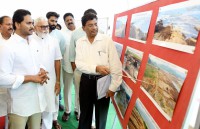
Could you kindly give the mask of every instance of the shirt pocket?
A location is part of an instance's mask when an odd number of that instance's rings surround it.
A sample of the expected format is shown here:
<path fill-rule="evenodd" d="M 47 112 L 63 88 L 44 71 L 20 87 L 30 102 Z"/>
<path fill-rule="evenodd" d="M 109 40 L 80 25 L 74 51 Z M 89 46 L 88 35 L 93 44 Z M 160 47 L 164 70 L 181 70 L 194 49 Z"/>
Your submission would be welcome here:
<path fill-rule="evenodd" d="M 99 61 L 99 65 L 107 65 L 108 63 L 108 53 L 107 52 L 103 50 L 99 50 L 98 53 Z"/>

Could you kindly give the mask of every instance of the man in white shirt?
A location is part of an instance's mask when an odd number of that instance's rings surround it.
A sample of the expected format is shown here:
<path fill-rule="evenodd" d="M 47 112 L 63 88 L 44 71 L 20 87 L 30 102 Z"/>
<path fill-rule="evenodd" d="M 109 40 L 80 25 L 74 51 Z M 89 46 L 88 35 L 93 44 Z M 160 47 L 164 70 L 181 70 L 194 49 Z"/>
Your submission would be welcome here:
<path fill-rule="evenodd" d="M 20 9 L 14 12 L 13 19 L 13 29 L 15 30 L 15 34 L 10 38 L 7 44 L 0 48 L 0 86 L 10 88 L 9 93 L 11 97 L 11 103 L 8 111 L 9 121 L 9 129 L 25 129 L 26 124 L 27 122 L 30 129 L 39 129 L 41 120 L 41 112 L 43 112 L 46 106 L 46 102 L 44 94 L 44 87 L 42 86 L 46 81 L 48 79 L 47 74 L 38 60 L 38 53 L 39 47 L 35 41 L 31 36 L 34 30 L 33 25 L 33 21 L 31 17 L 31 13 L 28 10 Z"/>
<path fill-rule="evenodd" d="M 57 21 L 58 23 L 58 19 L 60 15 L 58 13 L 54 12 L 48 12 L 46 15 L 47 20 L 48 18 L 49 30 L 50 35 L 58 40 L 60 49 L 62 56 L 64 55 L 65 47 L 65 42 L 66 44 L 65 38 L 62 32 L 61 31 L 61 30 L 56 29 L 56 25 L 58 24 Z M 61 127 L 58 122 L 57 119 L 58 115 L 58 111 L 54 113 L 54 118 L 53 116 L 54 122 L 53 120 L 53 125 L 55 128 L 59 128 L 57 127 L 61 128 Z M 59 110 L 62 111 L 64 110 L 64 106 L 62 105 L 61 104 L 61 100 L 62 98 L 60 93 L 59 96 L 59 101 L 60 99 L 59 103 L 56 104 L 59 104 Z M 60 84 L 61 86 L 63 85 L 62 72 L 61 70 L 61 72 Z"/>
<path fill-rule="evenodd" d="M 43 84 L 45 85 L 45 95 L 47 100 L 47 106 L 45 110 L 42 114 L 42 129 L 51 129 L 52 127 L 53 117 L 53 113 L 57 111 L 58 108 L 56 102 L 58 103 L 59 101 L 60 85 L 60 61 L 62 58 L 58 42 L 58 40 L 49 35 L 49 30 L 48 32 L 49 26 L 47 20 L 47 19 L 40 17 L 35 20 L 34 21 L 35 30 L 34 39 L 39 43 L 40 47 L 40 59 L 42 63 L 45 67 L 48 72 L 48 77 L 49 75 L 50 80 L 47 81 L 47 84 Z"/>
<path fill-rule="evenodd" d="M 82 25 L 83 29 L 86 33 L 86 35 L 78 40 L 76 44 L 76 57 L 75 62 L 77 69 L 81 71 L 82 73 L 80 84 L 79 96 L 80 98 L 80 108 L 81 112 L 79 122 L 79 129 L 87 129 L 91 128 L 93 108 L 93 105 L 95 105 L 96 125 L 97 129 L 105 129 L 110 98 L 108 97 L 112 97 L 122 81 L 122 65 L 119 59 L 114 43 L 111 38 L 105 35 L 98 33 L 97 19 L 96 15 L 92 13 L 88 13 L 82 17 Z M 111 76 L 111 83 L 105 97 L 98 100 L 96 82 L 97 84 L 97 79 L 102 78 L 100 77 L 104 76 L 110 74 Z"/>
<path fill-rule="evenodd" d="M 8 16 L 4 16 L 0 17 L 0 33 L 1 31 L 0 36 L 0 46 L 4 44 L 6 44 L 6 43 L 11 36 L 13 32 L 13 28 L 12 19 Z M 0 108 L 1 106 L 0 111 L 0 117 L 8 115 L 7 114 L 7 107 L 9 103 L 9 96 L 7 92 L 7 88 L 0 88 Z M 6 117 L 5 129 L 9 128 L 7 127 L 8 123 L 8 118 Z"/>
<path fill-rule="evenodd" d="M 63 17 L 66 27 L 68 27 L 64 30 L 64 35 L 66 39 L 66 43 L 65 50 L 62 62 L 63 75 L 64 91 L 63 95 L 64 95 L 65 108 L 65 112 L 63 114 L 62 119 L 63 121 L 67 121 L 69 118 L 71 111 L 71 88 L 73 84 L 73 71 L 71 65 L 71 63 L 69 59 L 70 58 L 69 51 L 70 40 L 72 32 L 74 31 L 76 27 L 75 26 L 74 17 L 72 13 L 65 13 Z M 79 118 L 78 114 L 79 110 L 79 106 L 78 93 L 79 90 L 76 86 L 75 89 L 75 101 L 74 112 L 76 116 L 77 121 Z"/>

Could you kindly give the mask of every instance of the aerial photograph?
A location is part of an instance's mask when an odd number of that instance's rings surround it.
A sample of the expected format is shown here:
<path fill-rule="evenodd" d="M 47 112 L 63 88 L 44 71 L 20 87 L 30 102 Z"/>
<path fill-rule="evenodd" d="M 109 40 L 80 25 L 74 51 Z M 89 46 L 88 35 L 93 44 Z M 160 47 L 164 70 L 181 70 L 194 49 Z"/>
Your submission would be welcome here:
<path fill-rule="evenodd" d="M 122 80 L 122 84 L 121 84 L 119 89 L 116 93 L 114 97 L 115 102 L 117 105 L 119 111 L 123 119 L 125 114 L 125 113 L 132 95 L 132 91 L 127 84 L 123 81 Z"/>
<path fill-rule="evenodd" d="M 160 129 L 159 127 L 152 117 L 146 109 L 142 103 L 139 98 L 136 101 L 135 105 L 132 111 L 131 115 L 129 119 L 128 126 L 127 128 L 130 129 Z"/>
<path fill-rule="evenodd" d="M 186 1 L 188 2 L 184 2 L 167 6 L 163 7 L 160 8 L 155 27 L 153 43 L 160 46 L 169 48 L 193 54 L 194 52 L 197 41 L 197 39 L 200 29 L 200 2 L 190 1 Z"/>
<path fill-rule="evenodd" d="M 151 19 L 152 13 L 152 11 L 146 11 L 148 12 L 144 12 L 133 14 L 132 15 L 130 28 L 129 39 L 137 41 L 142 43 L 146 43 L 147 36 L 148 32 Z"/>
<path fill-rule="evenodd" d="M 121 58 L 123 48 L 123 44 L 122 44 L 115 42 L 114 41 L 115 45 L 119 58 Z"/>
<path fill-rule="evenodd" d="M 148 63 L 147 63 L 143 79 L 142 80 L 142 89 L 153 102 L 155 105 L 168 120 L 171 120 L 178 98 L 180 92 L 184 82 L 187 75 L 187 70 L 184 69 L 176 65 L 171 63 L 152 55 L 149 55 Z"/>
<path fill-rule="evenodd" d="M 143 52 L 140 51 L 130 47 L 127 47 L 126 50 L 124 57 L 123 69 L 125 73 L 129 76 L 134 83 L 136 83 L 137 78 L 141 63 L 143 55 Z"/>
<path fill-rule="evenodd" d="M 122 16 L 124 17 L 118 17 L 116 21 L 115 35 L 116 37 L 120 37 L 121 38 L 125 37 L 126 26 L 127 22 L 127 16 Z"/>

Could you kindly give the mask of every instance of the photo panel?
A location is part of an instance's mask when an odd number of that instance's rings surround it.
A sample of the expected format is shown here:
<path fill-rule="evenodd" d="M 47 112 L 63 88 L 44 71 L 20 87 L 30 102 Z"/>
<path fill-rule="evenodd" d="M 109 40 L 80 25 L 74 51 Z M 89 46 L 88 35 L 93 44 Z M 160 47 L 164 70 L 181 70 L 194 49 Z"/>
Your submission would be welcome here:
<path fill-rule="evenodd" d="M 118 89 L 117 93 L 115 94 L 114 99 L 120 113 L 122 118 L 124 118 L 125 114 L 131 98 L 132 96 L 132 91 L 129 86 L 124 82 L 126 81 L 122 81 L 122 83 Z"/>
<path fill-rule="evenodd" d="M 196 46 L 197 40 L 197 38 L 199 34 L 200 28 L 200 1 L 186 1 L 188 2 L 184 2 L 167 6 L 159 8 L 159 13 L 157 19 L 154 33 L 153 44 L 164 47 L 184 52 L 193 54 Z"/>
<path fill-rule="evenodd" d="M 126 51 L 124 55 L 123 70 L 134 83 L 136 83 L 137 78 L 141 63 L 143 56 L 143 52 L 140 51 L 133 48 L 127 46 Z"/>
<path fill-rule="evenodd" d="M 119 58 L 121 58 L 123 48 L 123 44 L 122 44 L 115 42 L 114 43 L 116 48 Z"/>
<path fill-rule="evenodd" d="M 150 114 L 146 109 L 142 103 L 139 98 L 136 101 L 135 105 L 133 109 L 130 117 L 129 120 L 127 127 L 129 129 L 160 129 L 156 122 L 155 122 L 153 118 Z"/>
<path fill-rule="evenodd" d="M 124 38 L 125 36 L 126 28 L 127 20 L 128 16 L 121 16 L 123 17 L 118 17 L 116 21 L 115 34 L 116 37 Z"/>
<path fill-rule="evenodd" d="M 149 29 L 152 13 L 152 11 L 146 11 L 148 12 L 144 12 L 133 14 L 132 15 L 130 27 L 129 39 L 132 40 L 137 41 L 141 43 L 146 43 L 147 37 L 147 36 Z"/>
<path fill-rule="evenodd" d="M 188 72 L 187 70 L 169 62 L 159 58 L 150 54 L 149 57 L 148 61 L 142 81 L 141 88 L 144 92 L 150 99 L 158 109 L 166 118 L 166 119 L 171 121 L 176 104 L 182 87 Z"/>

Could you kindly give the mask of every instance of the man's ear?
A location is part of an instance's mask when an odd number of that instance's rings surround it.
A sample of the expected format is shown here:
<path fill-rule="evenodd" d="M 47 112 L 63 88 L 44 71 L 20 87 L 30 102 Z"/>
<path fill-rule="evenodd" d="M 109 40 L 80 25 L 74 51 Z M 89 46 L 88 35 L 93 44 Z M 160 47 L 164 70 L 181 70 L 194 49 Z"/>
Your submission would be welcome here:
<path fill-rule="evenodd" d="M 16 29 L 20 27 L 20 23 L 15 22 L 15 25 Z"/>
<path fill-rule="evenodd" d="M 82 28 L 85 32 L 85 26 L 82 26 Z"/>

